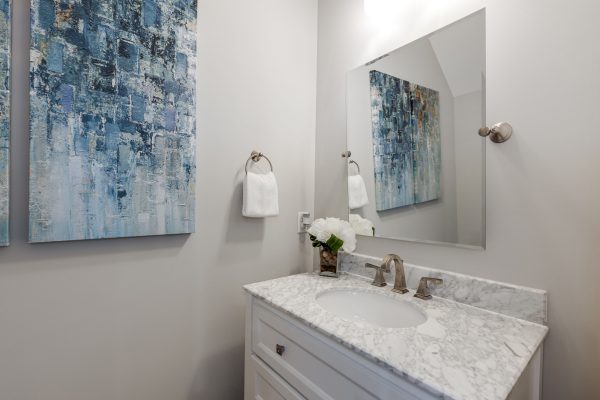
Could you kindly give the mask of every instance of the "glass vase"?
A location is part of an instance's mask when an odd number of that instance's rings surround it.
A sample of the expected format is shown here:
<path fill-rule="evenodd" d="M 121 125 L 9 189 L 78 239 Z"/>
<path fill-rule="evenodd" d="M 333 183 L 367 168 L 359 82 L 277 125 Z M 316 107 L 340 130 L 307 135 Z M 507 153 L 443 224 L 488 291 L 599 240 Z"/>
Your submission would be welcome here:
<path fill-rule="evenodd" d="M 320 275 L 330 277 L 338 277 L 337 259 L 338 253 L 330 250 L 322 249 L 320 251 Z"/>

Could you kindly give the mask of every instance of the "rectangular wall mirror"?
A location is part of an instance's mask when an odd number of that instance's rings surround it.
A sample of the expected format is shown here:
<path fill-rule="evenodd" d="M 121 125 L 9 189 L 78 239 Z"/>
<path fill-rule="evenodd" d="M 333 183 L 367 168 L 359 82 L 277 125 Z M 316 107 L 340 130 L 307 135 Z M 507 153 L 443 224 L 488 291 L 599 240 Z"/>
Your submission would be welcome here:
<path fill-rule="evenodd" d="M 348 184 L 350 221 L 360 235 L 412 241 L 440 243 L 481 248 L 485 247 L 485 140 L 478 136 L 478 129 L 485 125 L 485 9 L 473 14 L 353 70 L 347 75 L 347 141 L 351 156 L 348 161 Z"/>

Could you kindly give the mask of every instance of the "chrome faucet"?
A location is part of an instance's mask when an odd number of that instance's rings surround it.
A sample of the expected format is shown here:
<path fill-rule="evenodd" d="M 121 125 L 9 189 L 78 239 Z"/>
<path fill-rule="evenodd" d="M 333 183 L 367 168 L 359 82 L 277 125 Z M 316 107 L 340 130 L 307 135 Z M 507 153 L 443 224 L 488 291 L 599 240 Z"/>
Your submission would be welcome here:
<path fill-rule="evenodd" d="M 394 286 L 392 291 L 403 294 L 408 292 L 404 268 L 404 263 L 402 259 L 397 255 L 393 254 L 389 254 L 384 257 L 383 262 L 386 271 L 389 272 L 390 270 L 390 264 L 394 261 L 395 271 L 395 277 Z"/>
<path fill-rule="evenodd" d="M 371 268 L 375 269 L 375 276 L 372 285 L 380 287 L 383 287 L 387 285 L 383 274 L 384 272 L 389 273 L 391 270 L 391 264 L 393 261 L 395 268 L 395 279 L 392 291 L 403 294 L 408 292 L 406 285 L 406 281 L 403 261 L 400 257 L 394 254 L 388 254 L 383 259 L 383 263 L 379 266 L 368 263 L 364 264 L 366 268 Z"/>

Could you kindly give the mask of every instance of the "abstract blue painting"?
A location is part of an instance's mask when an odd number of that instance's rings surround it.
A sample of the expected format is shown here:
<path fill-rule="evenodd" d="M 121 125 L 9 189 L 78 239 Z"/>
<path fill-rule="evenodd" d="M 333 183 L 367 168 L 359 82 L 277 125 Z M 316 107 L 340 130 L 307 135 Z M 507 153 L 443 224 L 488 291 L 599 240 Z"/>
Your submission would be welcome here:
<path fill-rule="evenodd" d="M 197 0 L 31 0 L 30 95 L 30 171 L 29 236 L 30 242 L 43 242 L 189 233 L 195 230 L 195 110 L 196 32 Z"/>
<path fill-rule="evenodd" d="M 11 14 L 11 0 L 0 0 L 0 246 L 7 246 L 9 243 L 9 181 L 10 147 L 10 68 Z"/>
<path fill-rule="evenodd" d="M 438 199 L 441 194 L 440 176 L 441 172 L 441 158 L 439 92 L 378 71 L 370 71 L 371 112 L 375 185 L 376 211 L 382 211 Z"/>

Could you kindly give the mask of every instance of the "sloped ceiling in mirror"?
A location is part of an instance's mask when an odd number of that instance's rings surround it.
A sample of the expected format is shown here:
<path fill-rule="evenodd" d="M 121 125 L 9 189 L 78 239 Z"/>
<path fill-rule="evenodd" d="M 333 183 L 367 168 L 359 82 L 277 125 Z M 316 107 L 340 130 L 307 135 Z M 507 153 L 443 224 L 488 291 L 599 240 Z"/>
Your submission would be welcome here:
<path fill-rule="evenodd" d="M 452 25 L 430 36 L 430 42 L 452 93 L 455 97 L 481 90 L 482 86 L 481 76 L 485 73 L 485 37 L 480 34 L 485 31 L 485 13 L 479 13 L 469 17 L 457 24 Z"/>

